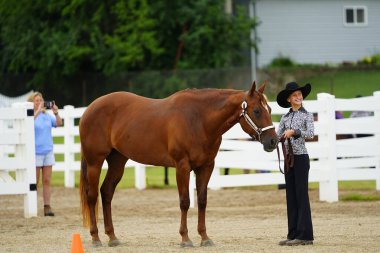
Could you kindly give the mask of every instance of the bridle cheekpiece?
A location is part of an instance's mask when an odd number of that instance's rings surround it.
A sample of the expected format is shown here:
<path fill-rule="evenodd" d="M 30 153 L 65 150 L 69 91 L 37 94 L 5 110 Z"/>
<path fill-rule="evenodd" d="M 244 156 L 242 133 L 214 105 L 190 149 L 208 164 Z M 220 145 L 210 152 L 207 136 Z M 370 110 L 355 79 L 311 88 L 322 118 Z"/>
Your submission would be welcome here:
<path fill-rule="evenodd" d="M 247 102 L 244 100 L 241 105 L 242 109 L 242 110 L 239 116 L 239 119 L 243 116 L 248 125 L 256 132 L 258 137 L 258 140 L 261 144 L 261 134 L 265 131 L 270 129 L 275 128 L 274 125 L 269 126 L 262 128 L 257 127 L 257 126 L 252 120 L 247 113 Z M 256 140 L 256 137 L 255 136 L 251 136 L 254 137 Z"/>

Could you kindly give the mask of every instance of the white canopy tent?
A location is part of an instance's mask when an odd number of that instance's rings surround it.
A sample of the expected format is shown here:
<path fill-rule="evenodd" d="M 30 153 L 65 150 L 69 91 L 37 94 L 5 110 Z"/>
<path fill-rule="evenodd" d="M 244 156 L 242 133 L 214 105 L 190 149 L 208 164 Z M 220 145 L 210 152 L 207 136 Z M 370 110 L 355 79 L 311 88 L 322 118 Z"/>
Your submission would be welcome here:
<path fill-rule="evenodd" d="M 13 103 L 20 102 L 26 102 L 29 97 L 34 91 L 32 90 L 27 93 L 16 97 L 9 97 L 2 94 L 0 94 L 0 108 L 5 107 L 11 107 Z"/>

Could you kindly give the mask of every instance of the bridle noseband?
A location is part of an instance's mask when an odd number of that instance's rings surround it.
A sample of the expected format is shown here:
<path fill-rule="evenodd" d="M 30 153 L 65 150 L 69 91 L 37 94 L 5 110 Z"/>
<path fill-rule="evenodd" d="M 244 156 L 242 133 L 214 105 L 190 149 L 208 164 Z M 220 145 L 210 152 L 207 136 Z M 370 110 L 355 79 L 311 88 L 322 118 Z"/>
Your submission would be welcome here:
<path fill-rule="evenodd" d="M 275 128 L 274 125 L 269 126 L 262 128 L 257 127 L 257 126 L 252 120 L 247 113 L 247 102 L 244 100 L 241 105 L 242 109 L 242 110 L 239 116 L 239 119 L 243 116 L 248 125 L 256 132 L 258 137 L 258 140 L 261 144 L 261 134 L 265 131 L 270 129 Z M 255 136 L 251 136 L 254 137 L 256 140 L 256 137 Z"/>

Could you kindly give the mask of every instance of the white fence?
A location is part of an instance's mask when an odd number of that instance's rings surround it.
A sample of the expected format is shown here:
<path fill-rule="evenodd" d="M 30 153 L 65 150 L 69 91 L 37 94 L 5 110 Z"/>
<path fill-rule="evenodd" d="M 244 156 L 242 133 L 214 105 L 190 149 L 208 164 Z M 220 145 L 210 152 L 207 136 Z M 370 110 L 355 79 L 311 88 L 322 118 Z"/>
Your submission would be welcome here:
<path fill-rule="evenodd" d="M 12 108 L 0 108 L 0 195 L 24 195 L 24 216 L 27 218 L 37 216 L 37 202 L 36 179 L 34 135 L 34 125 L 33 106 L 30 102 L 26 107 L 24 103 L 20 105 L 16 105 Z"/>
<path fill-rule="evenodd" d="M 319 136 L 317 142 L 308 142 L 307 146 L 311 160 L 310 182 L 319 182 L 320 200 L 329 202 L 338 201 L 338 180 L 376 180 L 376 189 L 380 191 L 380 102 L 380 91 L 376 91 L 373 96 L 349 99 L 336 99 L 331 94 L 318 94 L 317 100 L 310 100 L 304 101 L 304 105 L 307 110 L 318 115 L 318 119 L 315 123 L 315 134 Z M 284 176 L 278 172 L 277 152 L 266 153 L 258 142 L 240 140 L 247 138 L 247 134 L 242 131 L 239 124 L 223 135 L 221 149 L 230 151 L 221 151 L 217 154 L 215 169 L 209 184 L 210 188 L 230 187 L 279 184 L 284 183 Z M 64 154 L 64 160 L 55 164 L 53 171 L 65 171 L 65 187 L 75 187 L 75 171 L 80 170 L 80 161 L 74 157 L 79 156 L 80 150 L 78 124 L 76 124 L 86 108 L 75 108 L 71 106 L 66 106 L 59 112 L 64 121 L 64 127 L 53 129 L 53 136 L 64 138 L 64 144 L 55 144 L 55 154 Z M 135 186 L 139 189 L 146 188 L 145 165 L 128 160 L 127 167 L 135 167 Z M 357 111 L 355 110 L 374 111 L 374 116 L 362 118 L 351 118 L 335 120 L 335 111 Z M 270 173 L 262 173 L 235 175 L 219 175 L 219 168 L 227 168 L 225 167 L 268 171 Z M 336 140 L 336 134 L 353 134 L 368 133 L 374 135 L 370 137 Z M 274 102 L 270 102 L 273 116 L 285 114 L 288 110 L 280 107 Z M 190 190 L 195 189 L 194 177 L 191 177 Z M 194 194 L 190 194 L 192 206 L 194 204 Z M 277 126 L 279 122 L 273 122 Z M 105 162 L 104 168 L 108 167 Z"/>

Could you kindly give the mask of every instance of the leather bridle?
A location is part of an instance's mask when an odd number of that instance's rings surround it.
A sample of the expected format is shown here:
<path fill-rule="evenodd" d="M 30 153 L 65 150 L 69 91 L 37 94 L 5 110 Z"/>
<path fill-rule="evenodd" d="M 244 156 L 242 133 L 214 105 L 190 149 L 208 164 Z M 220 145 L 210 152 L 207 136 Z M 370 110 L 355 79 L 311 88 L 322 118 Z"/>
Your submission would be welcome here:
<path fill-rule="evenodd" d="M 294 162 L 294 156 L 292 147 L 291 143 L 289 139 L 284 140 L 283 138 L 279 140 L 279 143 L 281 143 L 284 159 L 284 166 L 285 164 L 284 172 L 281 168 L 280 161 L 280 154 L 278 145 L 276 146 L 277 150 L 279 165 L 279 169 L 282 174 L 287 173 L 292 166 L 293 168 Z M 239 119 L 244 116 L 244 118 L 247 123 L 256 133 L 258 137 L 258 140 L 261 144 L 261 134 L 265 131 L 270 129 L 275 128 L 274 125 L 271 125 L 263 128 L 259 128 L 253 121 L 249 116 L 247 113 L 247 102 L 243 101 L 241 105 L 242 109 L 241 114 L 240 112 Z M 289 152 L 287 155 L 286 151 L 285 142 L 286 140 L 288 141 Z M 255 135 L 251 135 L 252 137 L 256 139 Z"/>
<path fill-rule="evenodd" d="M 241 105 L 242 109 L 241 114 L 240 112 L 239 119 L 244 116 L 244 118 L 247 123 L 256 133 L 258 137 L 258 140 L 261 144 L 261 134 L 265 131 L 270 129 L 275 128 L 274 125 L 269 126 L 262 128 L 257 127 L 257 126 L 252 120 L 247 113 L 247 102 L 244 100 Z M 251 135 L 253 137 L 256 139 L 256 137 Z"/>

